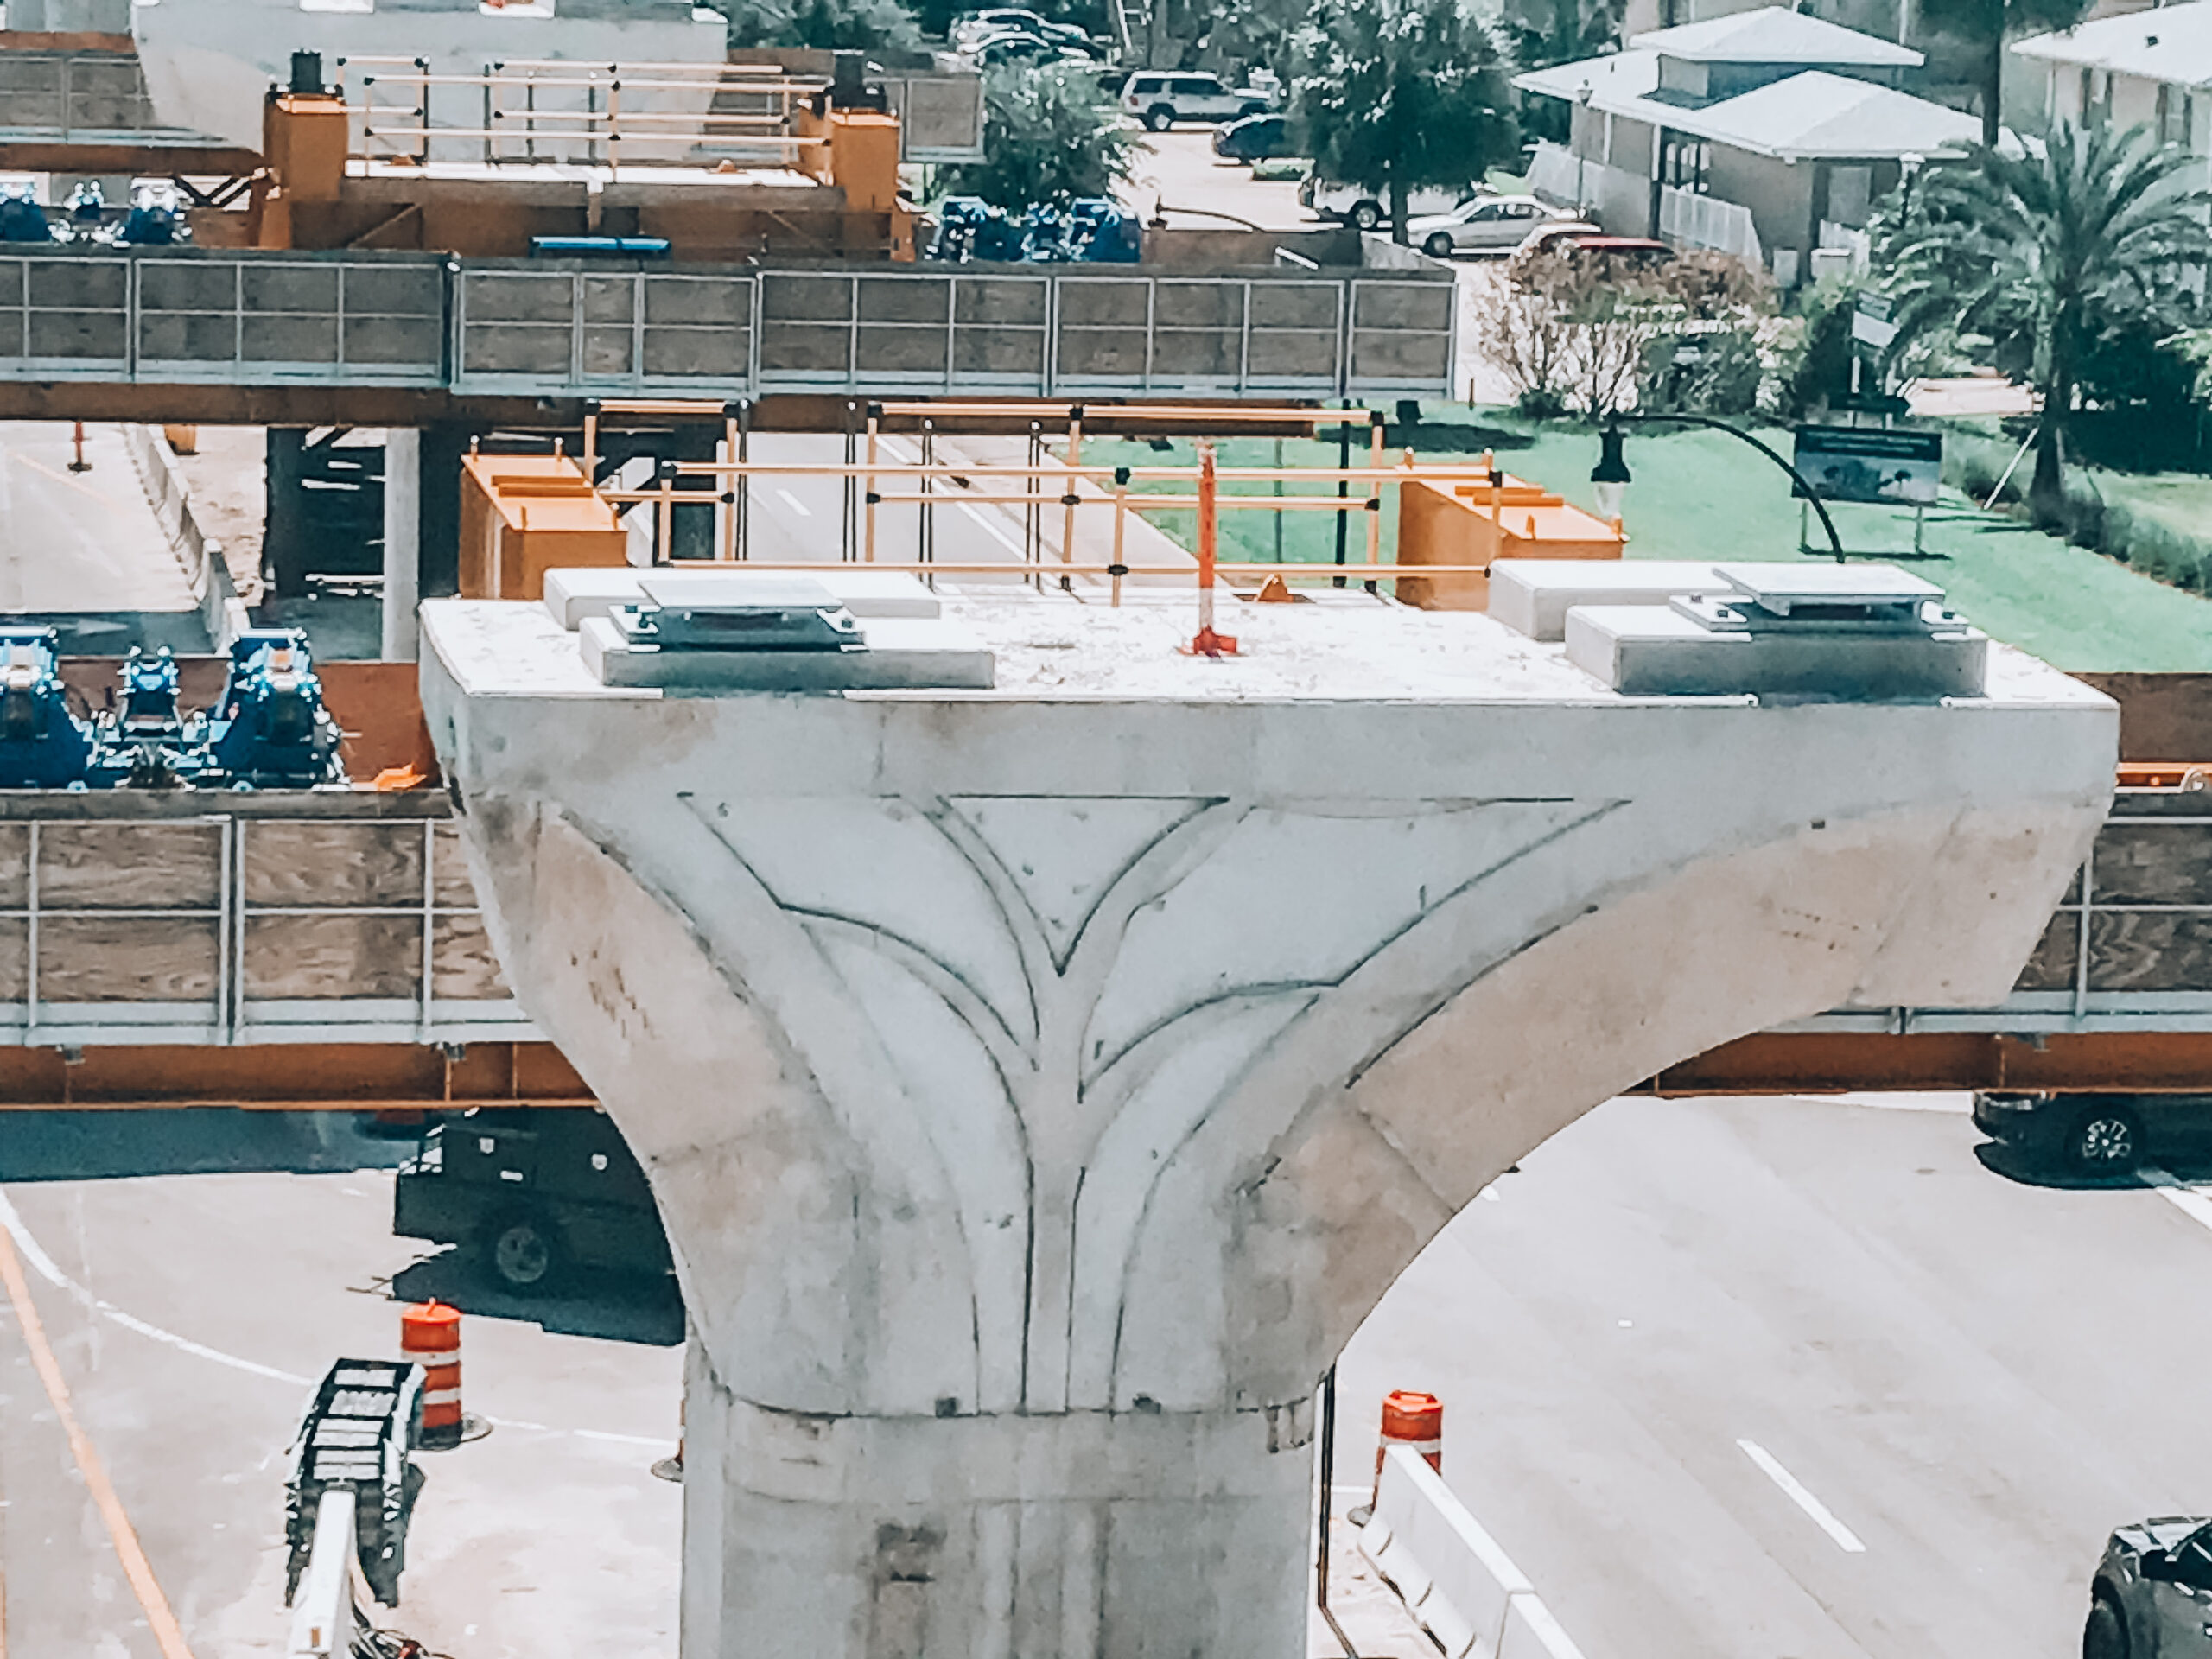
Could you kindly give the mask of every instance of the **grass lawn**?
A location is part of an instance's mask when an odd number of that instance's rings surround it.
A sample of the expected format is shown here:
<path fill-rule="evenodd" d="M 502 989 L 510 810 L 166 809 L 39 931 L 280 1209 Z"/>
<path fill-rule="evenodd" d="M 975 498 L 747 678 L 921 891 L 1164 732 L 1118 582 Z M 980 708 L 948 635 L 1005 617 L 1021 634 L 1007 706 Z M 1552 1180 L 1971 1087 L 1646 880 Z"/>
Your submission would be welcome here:
<path fill-rule="evenodd" d="M 1947 591 L 1951 604 L 1986 632 L 2070 671 L 2212 671 L 2212 601 L 2153 581 L 2094 552 L 2064 543 L 1948 493 L 1925 521 L 1926 558 L 1907 565 Z M 1633 430 L 1626 453 L 1634 478 L 1626 508 L 1630 557 L 1761 561 L 1798 556 L 1799 508 L 1781 471 L 1739 441 L 1714 431 Z M 1434 439 L 1415 446 L 1424 459 L 1493 445 L 1504 470 L 1554 489 L 1579 505 L 1595 507 L 1587 478 L 1599 448 L 1593 430 L 1573 423 L 1529 424 L 1493 410 L 1433 406 L 1425 412 Z M 1830 507 L 1848 552 L 1874 557 L 1911 554 L 1913 515 L 1886 508 L 1839 504 Z M 1283 514 L 1283 558 L 1294 563 L 1329 563 L 1334 556 L 1334 514 L 1301 512 Z M 2205 480 L 2122 480 L 2128 499 L 2200 523 Z M 1274 556 L 1274 514 L 1238 510 L 1223 515 L 1224 556 L 1267 560 Z M 1193 447 L 1179 442 L 1172 458 L 1133 440 L 1086 443 L 1084 461 L 1103 465 L 1192 464 Z M 1272 465 L 1274 440 L 1232 440 L 1218 446 L 1223 466 Z M 1336 443 L 1290 440 L 1282 444 L 1287 464 L 1334 464 Z M 1148 516 L 1186 546 L 1195 532 L 1191 513 L 1163 512 Z M 1354 566 L 1365 559 L 1363 514 L 1352 515 L 1347 555 Z M 1395 493 L 1385 493 L 1382 558 L 1395 550 Z M 1761 438 L 1788 454 L 1787 432 L 1761 431 Z M 1269 486 L 1248 485 L 1229 487 L 1261 494 Z"/>

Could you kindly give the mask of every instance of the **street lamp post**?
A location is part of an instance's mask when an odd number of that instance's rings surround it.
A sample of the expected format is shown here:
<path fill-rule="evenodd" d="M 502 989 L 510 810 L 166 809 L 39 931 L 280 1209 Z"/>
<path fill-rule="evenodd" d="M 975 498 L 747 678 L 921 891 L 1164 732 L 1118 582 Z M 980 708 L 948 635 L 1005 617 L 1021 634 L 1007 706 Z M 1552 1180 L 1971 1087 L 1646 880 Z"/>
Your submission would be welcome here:
<path fill-rule="evenodd" d="M 1590 476 L 1601 516 L 1618 522 L 1623 517 L 1625 493 L 1632 479 L 1625 461 L 1622 421 L 1669 422 L 1703 427 L 1729 434 L 1757 449 L 1787 474 L 1816 514 L 1827 535 L 1834 559 L 1840 564 L 1847 559 L 1836 527 L 1818 493 L 1796 467 L 1778 452 L 1744 429 L 1713 417 L 1686 413 L 1649 413 L 1614 411 L 1608 415 L 1605 426 L 1600 429 L 1601 454 Z"/>
<path fill-rule="evenodd" d="M 1592 85 L 1586 79 L 1576 88 L 1575 98 L 1578 109 L 1583 115 L 1580 132 L 1569 135 L 1573 139 L 1577 162 L 1577 188 L 1575 210 L 1578 216 L 1586 216 L 1587 207 L 1586 189 L 1586 145 L 1589 138 L 1587 116 L 1594 94 Z"/>

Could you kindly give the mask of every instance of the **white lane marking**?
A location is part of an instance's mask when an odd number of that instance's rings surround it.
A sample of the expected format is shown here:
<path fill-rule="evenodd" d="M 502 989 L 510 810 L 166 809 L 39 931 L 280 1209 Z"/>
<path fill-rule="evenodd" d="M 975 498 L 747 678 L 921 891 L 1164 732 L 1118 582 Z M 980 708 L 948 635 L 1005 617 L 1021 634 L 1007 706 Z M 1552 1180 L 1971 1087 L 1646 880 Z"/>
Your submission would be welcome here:
<path fill-rule="evenodd" d="M 309 1379 L 218 1351 L 143 1321 L 108 1304 L 65 1274 L 38 1243 L 3 1193 L 0 1195 L 0 1225 L 9 1233 L 25 1261 L 40 1276 L 86 1308 L 124 1327 L 151 1339 L 226 1367 L 300 1387 L 309 1386 Z"/>
<path fill-rule="evenodd" d="M 779 487 L 777 493 L 791 510 L 800 517 L 808 518 L 813 516 L 810 510 L 794 494 L 788 489 Z"/>
<path fill-rule="evenodd" d="M 40 1245 L 3 1192 L 0 1192 L 0 1225 L 12 1238 L 23 1259 L 40 1276 L 86 1308 L 123 1328 L 215 1363 L 297 1387 L 311 1387 L 314 1380 L 213 1349 L 136 1318 L 100 1299 L 66 1274 Z M 500 1427 L 575 1436 L 647 1446 L 664 1446 L 666 1437 L 634 1436 L 595 1430 L 566 1430 L 533 1422 L 485 1415 L 484 1421 Z"/>
<path fill-rule="evenodd" d="M 2212 1198 L 2181 1182 L 2168 1172 L 2153 1166 L 2142 1166 L 2137 1172 L 2139 1179 L 2186 1216 L 2209 1230 L 2212 1230 Z"/>
<path fill-rule="evenodd" d="M 1795 1503 L 1847 1553 L 1865 1553 L 1866 1546 L 1824 1505 L 1821 1501 L 1764 1448 L 1749 1439 L 1738 1439 L 1737 1445 L 1774 1484 Z"/>
<path fill-rule="evenodd" d="M 1007 549 L 1018 556 L 1023 556 L 1024 550 L 1001 527 L 994 524 L 974 505 L 961 502 L 961 510 L 978 525 Z"/>
<path fill-rule="evenodd" d="M 569 1432 L 578 1438 L 611 1442 L 618 1444 L 652 1447 L 664 1447 L 668 1443 L 666 1437 L 651 1437 L 588 1429 L 579 1429 Z"/>

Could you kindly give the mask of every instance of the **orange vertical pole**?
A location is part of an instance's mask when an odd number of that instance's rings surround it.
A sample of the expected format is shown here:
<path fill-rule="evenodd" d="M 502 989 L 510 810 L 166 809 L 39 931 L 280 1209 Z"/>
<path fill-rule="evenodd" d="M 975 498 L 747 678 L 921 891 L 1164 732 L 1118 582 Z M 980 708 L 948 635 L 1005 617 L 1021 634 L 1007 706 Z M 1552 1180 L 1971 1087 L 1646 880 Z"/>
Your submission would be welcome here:
<path fill-rule="evenodd" d="M 1237 653 L 1236 638 L 1217 632 L 1214 626 L 1214 604 L 1218 547 L 1218 489 L 1216 452 L 1212 441 L 1205 439 L 1198 443 L 1198 544 L 1200 626 L 1190 648 L 1190 654 L 1218 657 Z"/>

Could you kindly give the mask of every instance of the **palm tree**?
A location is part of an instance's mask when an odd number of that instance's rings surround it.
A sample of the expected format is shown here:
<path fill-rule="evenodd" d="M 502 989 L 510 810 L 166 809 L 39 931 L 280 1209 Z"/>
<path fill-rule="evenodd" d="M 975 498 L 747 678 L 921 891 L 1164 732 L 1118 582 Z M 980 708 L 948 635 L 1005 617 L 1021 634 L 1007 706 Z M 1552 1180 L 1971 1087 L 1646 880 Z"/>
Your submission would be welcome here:
<path fill-rule="evenodd" d="M 2212 257 L 2204 216 L 2212 197 L 2180 181 L 2191 159 L 2177 147 L 2160 144 L 2147 129 L 2059 125 L 2037 147 L 2017 156 L 1980 143 L 1929 168 L 1883 232 L 1880 261 L 1903 334 L 1950 329 L 1988 337 L 2038 394 L 2042 411 L 2029 505 L 2039 524 L 2056 521 L 2063 500 L 2062 444 L 2085 354 L 2098 333 L 2124 318 L 2179 313 L 2192 302 L 2186 280 Z"/>

